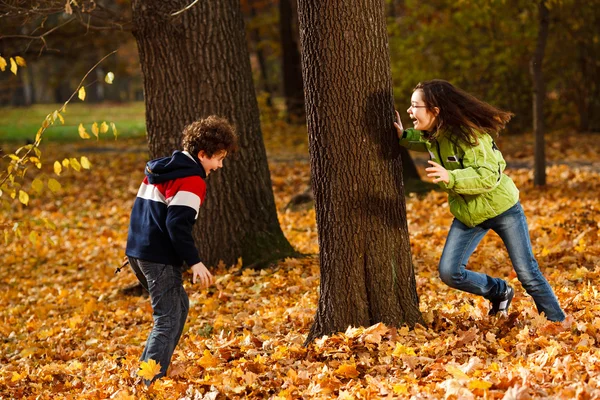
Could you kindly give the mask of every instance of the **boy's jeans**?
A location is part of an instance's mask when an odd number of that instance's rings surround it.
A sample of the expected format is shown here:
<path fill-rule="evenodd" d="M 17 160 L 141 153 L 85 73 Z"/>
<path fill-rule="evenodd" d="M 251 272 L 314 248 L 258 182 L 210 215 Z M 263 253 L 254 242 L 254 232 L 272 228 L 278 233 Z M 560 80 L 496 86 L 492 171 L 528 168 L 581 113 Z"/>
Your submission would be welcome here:
<path fill-rule="evenodd" d="M 500 215 L 471 228 L 456 219 L 452 223 L 439 265 L 439 271 L 441 280 L 451 287 L 491 299 L 499 297 L 507 288 L 507 284 L 504 280 L 468 270 L 466 266 L 469 258 L 487 232 L 491 229 L 495 231 L 504 242 L 518 278 L 527 292 L 533 299 L 539 313 L 545 312 L 546 318 L 552 321 L 563 321 L 565 316 L 549 284 L 540 271 L 532 250 L 526 218 L 519 201 L 514 206 Z"/>
<path fill-rule="evenodd" d="M 182 274 L 181 268 L 170 265 L 151 262 L 129 257 L 130 265 L 140 282 L 149 292 L 153 311 L 154 326 L 147 340 L 142 356 L 141 361 L 147 361 L 152 359 L 161 364 L 161 371 L 154 379 L 165 376 L 175 348 L 181 336 L 188 313 L 189 307 L 189 299 L 183 287 Z"/>

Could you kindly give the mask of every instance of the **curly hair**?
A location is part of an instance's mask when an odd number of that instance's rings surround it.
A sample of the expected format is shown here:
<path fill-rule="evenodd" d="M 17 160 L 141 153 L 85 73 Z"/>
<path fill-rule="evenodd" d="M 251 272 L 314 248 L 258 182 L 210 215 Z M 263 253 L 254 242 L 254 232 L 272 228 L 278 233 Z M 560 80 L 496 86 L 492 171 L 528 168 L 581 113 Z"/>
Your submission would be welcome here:
<path fill-rule="evenodd" d="M 226 119 L 213 115 L 206 118 L 193 122 L 184 128 L 182 141 L 183 149 L 196 156 L 200 151 L 204 151 L 207 157 L 211 157 L 216 153 L 223 151 L 230 153 L 237 151 L 237 136 L 232 125 Z"/>
<path fill-rule="evenodd" d="M 484 132 L 495 137 L 510 120 L 513 114 L 499 109 L 485 102 L 441 79 L 432 80 L 418 83 L 413 91 L 423 90 L 423 99 L 427 108 L 431 111 L 436 107 L 440 108 L 437 117 L 437 130 L 433 134 L 433 138 L 443 131 L 450 131 L 455 138 L 471 145 L 477 145 L 478 133 Z"/>

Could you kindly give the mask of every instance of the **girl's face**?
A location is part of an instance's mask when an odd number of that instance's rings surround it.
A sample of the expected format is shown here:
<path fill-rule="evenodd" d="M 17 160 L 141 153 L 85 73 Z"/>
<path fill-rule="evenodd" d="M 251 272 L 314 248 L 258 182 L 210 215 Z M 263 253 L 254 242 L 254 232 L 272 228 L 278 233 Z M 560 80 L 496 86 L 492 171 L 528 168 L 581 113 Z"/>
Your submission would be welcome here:
<path fill-rule="evenodd" d="M 414 128 L 421 131 L 429 131 L 436 125 L 436 118 L 439 112 L 439 108 L 434 108 L 433 112 L 427 108 L 423 99 L 423 91 L 420 89 L 414 91 L 411 98 L 411 106 L 407 110 L 408 113 L 413 123 Z"/>

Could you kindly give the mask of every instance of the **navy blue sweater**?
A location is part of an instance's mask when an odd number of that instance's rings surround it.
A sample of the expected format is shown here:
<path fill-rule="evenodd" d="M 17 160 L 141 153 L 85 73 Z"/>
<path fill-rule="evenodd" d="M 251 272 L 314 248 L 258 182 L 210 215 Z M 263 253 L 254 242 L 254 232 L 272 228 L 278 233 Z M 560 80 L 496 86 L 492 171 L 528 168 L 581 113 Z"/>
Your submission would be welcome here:
<path fill-rule="evenodd" d="M 206 190 L 206 174 L 198 159 L 186 152 L 175 151 L 172 156 L 156 159 L 148 162 L 145 171 L 146 175 L 140 187 L 132 209 L 125 255 L 153 262 L 181 266 L 184 261 L 191 266 L 201 261 L 192 236 L 192 229 L 198 215 L 199 208 L 205 198 Z"/>

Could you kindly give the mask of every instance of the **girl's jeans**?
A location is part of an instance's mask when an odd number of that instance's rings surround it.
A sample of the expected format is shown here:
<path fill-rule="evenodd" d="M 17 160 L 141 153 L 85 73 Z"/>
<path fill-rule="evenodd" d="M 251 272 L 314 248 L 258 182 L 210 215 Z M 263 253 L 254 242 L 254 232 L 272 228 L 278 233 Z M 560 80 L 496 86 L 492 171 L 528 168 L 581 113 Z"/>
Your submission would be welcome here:
<path fill-rule="evenodd" d="M 149 293 L 153 312 L 154 325 L 147 341 L 140 361 L 147 361 L 152 359 L 161 364 L 160 372 L 154 379 L 165 376 L 175 348 L 180 339 L 189 309 L 189 299 L 183 287 L 182 274 L 181 268 L 166 264 L 162 264 L 128 257 L 132 269 L 140 282 Z"/>
<path fill-rule="evenodd" d="M 527 292 L 533 299 L 539 313 L 545 312 L 546 318 L 552 321 L 561 321 L 565 319 L 565 315 L 558 302 L 549 284 L 540 271 L 532 251 L 526 218 L 519 201 L 514 206 L 500 215 L 471 228 L 456 219 L 452 223 L 439 265 L 440 277 L 444 283 L 456 289 L 483 296 L 488 299 L 494 299 L 502 295 L 507 288 L 507 284 L 504 280 L 468 270 L 466 266 L 469 258 L 487 232 L 491 229 L 497 233 L 504 242 L 518 278 Z"/>

